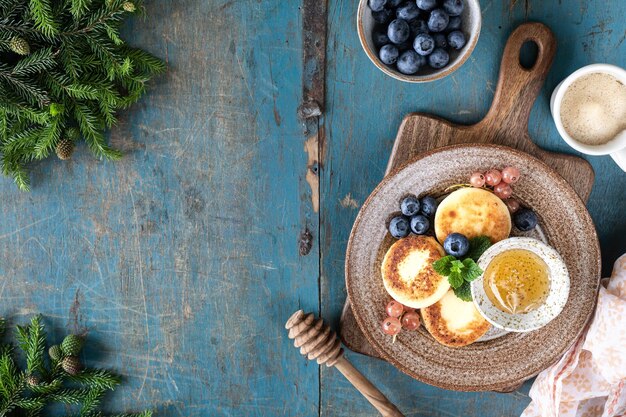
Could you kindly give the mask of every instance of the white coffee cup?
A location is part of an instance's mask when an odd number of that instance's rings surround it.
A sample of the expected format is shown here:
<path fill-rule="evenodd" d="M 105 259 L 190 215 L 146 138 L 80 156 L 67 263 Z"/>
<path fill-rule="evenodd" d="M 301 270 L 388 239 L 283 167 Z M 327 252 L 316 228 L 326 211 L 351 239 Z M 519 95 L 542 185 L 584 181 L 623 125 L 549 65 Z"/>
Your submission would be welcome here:
<path fill-rule="evenodd" d="M 578 151 L 590 155 L 610 155 L 622 170 L 626 172 L 626 131 L 622 131 L 614 138 L 608 142 L 600 145 L 591 145 L 579 142 L 570 136 L 564 128 L 561 117 L 561 104 L 564 96 L 568 88 L 577 80 L 583 76 L 593 73 L 605 73 L 613 76 L 626 85 L 626 70 L 616 66 L 607 64 L 593 64 L 581 68 L 573 73 L 561 82 L 554 90 L 551 97 L 550 106 L 552 115 L 558 131 L 565 142 Z"/>

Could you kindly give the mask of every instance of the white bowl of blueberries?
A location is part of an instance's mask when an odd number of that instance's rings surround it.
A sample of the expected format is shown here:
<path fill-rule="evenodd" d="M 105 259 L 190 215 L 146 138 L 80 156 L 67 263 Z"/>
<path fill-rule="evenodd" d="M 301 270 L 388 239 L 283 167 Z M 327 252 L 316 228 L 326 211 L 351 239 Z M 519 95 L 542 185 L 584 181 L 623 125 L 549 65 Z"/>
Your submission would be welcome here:
<path fill-rule="evenodd" d="M 427 82 L 442 78 L 450 74 L 460 67 L 469 57 L 477 42 L 481 26 L 481 12 L 478 0 L 360 0 L 357 16 L 357 25 L 360 42 L 371 61 L 381 70 L 388 75 L 399 80 L 409 82 Z"/>

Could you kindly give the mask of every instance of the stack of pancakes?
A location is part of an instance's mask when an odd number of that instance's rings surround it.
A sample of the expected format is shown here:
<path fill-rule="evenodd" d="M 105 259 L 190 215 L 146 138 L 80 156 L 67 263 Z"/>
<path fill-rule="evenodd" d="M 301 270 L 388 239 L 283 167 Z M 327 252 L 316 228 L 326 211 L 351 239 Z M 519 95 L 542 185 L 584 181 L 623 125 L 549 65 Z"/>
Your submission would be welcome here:
<path fill-rule="evenodd" d="M 437 341 L 448 346 L 459 347 L 471 344 L 486 333 L 490 325 L 479 313 L 472 302 L 465 302 L 458 298 L 451 289 L 447 278 L 438 274 L 432 267 L 432 263 L 446 255 L 441 244 L 450 233 L 461 233 L 469 239 L 480 236 L 488 236 L 495 243 L 508 237 L 511 229 L 511 218 L 507 208 L 500 198 L 485 190 L 476 188 L 463 188 L 452 193 L 441 202 L 437 210 L 434 221 L 436 239 L 432 237 L 412 235 L 394 243 L 387 252 L 383 260 L 381 268 L 384 286 L 389 294 L 397 301 L 409 307 L 420 309 L 422 319 L 426 328 Z"/>

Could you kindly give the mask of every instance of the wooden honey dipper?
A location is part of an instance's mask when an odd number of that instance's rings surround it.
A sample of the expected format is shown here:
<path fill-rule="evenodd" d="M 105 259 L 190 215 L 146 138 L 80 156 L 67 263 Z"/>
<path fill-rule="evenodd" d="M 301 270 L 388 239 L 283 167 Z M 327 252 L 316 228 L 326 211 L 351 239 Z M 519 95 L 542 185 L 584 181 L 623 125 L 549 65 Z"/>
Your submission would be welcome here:
<path fill-rule="evenodd" d="M 383 394 L 343 356 L 343 350 L 336 334 L 322 319 L 317 319 L 313 313 L 305 314 L 302 310 L 298 310 L 290 317 L 285 326 L 288 331 L 288 337 L 294 340 L 294 347 L 300 348 L 300 352 L 310 360 L 316 359 L 319 365 L 325 364 L 329 367 L 333 366 L 340 371 L 353 386 L 385 417 L 405 417 Z"/>

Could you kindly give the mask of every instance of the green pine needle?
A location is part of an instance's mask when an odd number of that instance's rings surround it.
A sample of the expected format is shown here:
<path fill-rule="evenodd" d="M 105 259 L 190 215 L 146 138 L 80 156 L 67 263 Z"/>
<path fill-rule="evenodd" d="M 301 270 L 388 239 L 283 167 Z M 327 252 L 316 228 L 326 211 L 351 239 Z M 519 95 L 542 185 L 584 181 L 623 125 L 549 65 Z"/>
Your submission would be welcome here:
<path fill-rule="evenodd" d="M 66 138 L 69 130 L 78 128 L 80 135 L 74 141 L 84 140 L 93 154 L 99 159 L 116 160 L 123 155 L 108 145 L 105 131 L 116 124 L 119 111 L 126 109 L 140 99 L 146 91 L 146 85 L 152 77 L 165 71 L 165 63 L 145 51 L 128 46 L 120 34 L 120 26 L 127 17 L 143 13 L 142 0 L 131 0 L 133 12 L 129 11 L 128 0 L 0 0 L 0 51 L 4 59 L 0 62 L 0 167 L 3 174 L 12 177 L 20 189 L 29 190 L 30 184 L 27 167 L 29 163 L 49 157 L 62 139 Z M 28 49 L 22 45 L 20 55 L 13 50 L 15 38 L 27 43 Z"/>
<path fill-rule="evenodd" d="M 55 403 L 79 407 L 81 416 L 105 416 L 98 409 L 106 391 L 115 389 L 121 382 L 120 377 L 106 370 L 86 368 L 77 375 L 70 375 L 62 369 L 59 363 L 48 358 L 44 327 L 40 316 L 35 316 L 27 326 L 17 326 L 15 335 L 21 352 L 18 356 L 25 358 L 26 371 L 20 371 L 16 362 L 14 349 L 9 345 L 0 345 L 0 416 L 15 415 L 23 415 L 29 417 L 42 416 L 46 407 Z M 139 413 L 121 414 L 116 417 L 151 417 L 153 412 L 147 410 Z M 0 331 L 4 325 L 4 320 L 0 319 Z"/>

